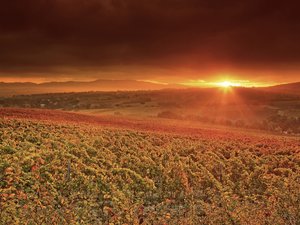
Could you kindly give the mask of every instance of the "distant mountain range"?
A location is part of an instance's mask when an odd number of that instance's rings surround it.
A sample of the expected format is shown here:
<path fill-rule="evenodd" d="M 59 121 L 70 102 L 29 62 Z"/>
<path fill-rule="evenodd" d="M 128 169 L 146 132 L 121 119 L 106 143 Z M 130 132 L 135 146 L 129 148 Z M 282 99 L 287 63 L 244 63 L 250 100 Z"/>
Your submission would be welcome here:
<path fill-rule="evenodd" d="M 300 82 L 295 82 L 297 83 L 292 83 L 284 84 L 273 86 L 266 88 L 265 88 L 266 90 L 280 93 L 291 93 L 295 94 L 300 95 Z"/>
<path fill-rule="evenodd" d="M 58 82 L 50 82 L 38 84 L 37 83 L 25 82 L 8 83 L 0 82 L 0 97 L 7 97 L 15 95 L 42 94 L 47 93 L 56 93 L 77 92 L 100 91 L 124 91 L 147 90 L 176 89 L 185 89 L 190 87 L 178 84 L 163 84 L 144 81 L 130 80 L 94 80 L 96 81 L 82 82 L 78 81 Z M 300 82 L 295 83 L 283 84 L 270 87 L 258 88 L 263 90 L 268 91 L 279 93 L 300 95 Z"/>
<path fill-rule="evenodd" d="M 38 84 L 29 82 L 20 83 L 22 82 L 12 83 L 8 83 L 0 82 L 0 96 L 4 96 L 6 97 L 16 95 L 38 94 L 49 93 L 76 92 L 99 91 L 122 91 L 145 90 L 157 90 L 164 89 L 183 88 L 186 86 L 174 84 L 163 84 L 143 81 L 131 80 L 94 80 L 96 81 L 84 82 L 77 81 L 59 82 L 50 82 Z"/>

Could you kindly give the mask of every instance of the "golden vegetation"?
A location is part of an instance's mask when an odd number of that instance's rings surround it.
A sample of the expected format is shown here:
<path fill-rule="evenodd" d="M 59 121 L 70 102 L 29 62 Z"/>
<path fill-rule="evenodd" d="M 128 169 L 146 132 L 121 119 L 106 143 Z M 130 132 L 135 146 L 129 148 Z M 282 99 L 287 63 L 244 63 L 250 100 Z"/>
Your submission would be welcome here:
<path fill-rule="evenodd" d="M 179 135 L 161 134 L 124 130 L 95 128 L 94 126 L 60 125 L 49 122 L 36 122 L 25 120 L 2 120 L 0 126 L 0 224 L 208 224 L 297 224 L 300 220 L 300 150 L 299 139 L 276 137 L 246 136 L 240 139 L 210 135 L 199 137 L 184 137 Z"/>

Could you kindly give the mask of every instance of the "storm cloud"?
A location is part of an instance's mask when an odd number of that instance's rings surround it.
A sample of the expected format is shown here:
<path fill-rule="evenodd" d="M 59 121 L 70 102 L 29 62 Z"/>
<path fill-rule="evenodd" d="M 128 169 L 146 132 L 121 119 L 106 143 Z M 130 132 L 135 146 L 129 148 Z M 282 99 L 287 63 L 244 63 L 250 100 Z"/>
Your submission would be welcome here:
<path fill-rule="evenodd" d="M 49 79 L 66 74 L 77 79 L 84 78 L 87 74 L 95 74 L 101 78 L 108 78 L 113 75 L 122 78 L 148 79 L 166 76 L 189 76 L 185 73 L 181 75 L 179 71 L 193 71 L 191 76 L 186 78 L 201 78 L 206 79 L 211 72 L 236 71 L 248 74 L 246 79 L 262 71 L 268 71 L 268 79 L 280 79 L 283 73 L 289 73 L 291 79 L 297 80 L 300 63 L 300 23 L 299 8 L 296 1 L 239 0 L 230 0 L 226 1 L 216 0 L 205 1 L 199 0 L 47 0 L 11 0 L 1 2 L 0 9 L 0 77 L 11 76 L 43 76 Z"/>

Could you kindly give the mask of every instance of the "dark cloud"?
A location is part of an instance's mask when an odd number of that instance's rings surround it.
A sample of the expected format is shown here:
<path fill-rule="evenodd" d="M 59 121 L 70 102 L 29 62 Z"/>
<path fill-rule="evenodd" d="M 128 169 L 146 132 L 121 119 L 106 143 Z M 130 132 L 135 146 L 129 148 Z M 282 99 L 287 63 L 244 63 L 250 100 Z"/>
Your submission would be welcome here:
<path fill-rule="evenodd" d="M 281 73 L 275 71 L 298 71 L 300 67 L 300 18 L 296 1 L 258 0 L 230 0 L 226 1 L 216 0 L 205 1 L 197 0 L 49 0 L 10 0 L 1 2 L 0 9 L 0 73 L 12 76 L 16 74 L 37 74 L 41 76 L 53 76 L 64 72 L 73 74 L 79 77 L 87 71 L 95 73 L 112 70 L 119 68 L 121 72 L 129 68 L 131 73 L 136 68 L 158 68 L 174 71 L 185 69 L 196 71 L 204 71 L 230 69 L 241 71 L 273 71 L 279 77 Z"/>

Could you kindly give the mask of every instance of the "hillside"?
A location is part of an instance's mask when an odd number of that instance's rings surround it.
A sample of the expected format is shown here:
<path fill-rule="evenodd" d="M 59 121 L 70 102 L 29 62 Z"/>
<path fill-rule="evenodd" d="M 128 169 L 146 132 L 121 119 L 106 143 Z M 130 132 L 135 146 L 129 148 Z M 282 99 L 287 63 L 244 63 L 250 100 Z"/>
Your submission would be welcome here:
<path fill-rule="evenodd" d="M 60 93 L 29 95 L 24 95 L 4 98 L 0 98 L 0 107 L 36 108 L 49 109 L 55 109 L 99 115 L 108 115 L 131 116 L 139 119 L 150 118 L 158 118 L 175 119 L 183 121 L 191 121 L 209 124 L 217 124 L 232 127 L 240 127 L 266 130 L 281 133 L 300 134 L 300 95 L 285 93 L 277 93 L 258 88 L 242 88 L 238 87 L 225 90 L 217 88 L 201 89 L 185 89 L 177 90 L 173 89 L 140 91 L 91 92 L 69 93 Z"/>
<path fill-rule="evenodd" d="M 247 134 L 236 131 L 208 130 L 204 128 L 187 132 L 183 130 L 172 132 L 164 127 L 169 125 L 157 123 L 152 126 L 142 128 L 132 123 L 123 125 L 100 117 L 82 116 L 76 114 L 42 110 L 1 109 L 0 116 L 0 224 L 180 224 L 184 225 L 193 224 L 296 224 L 300 219 L 299 195 L 300 153 L 299 138 L 283 137 L 259 133 Z M 161 128 L 157 133 L 156 126 Z"/>
<path fill-rule="evenodd" d="M 244 136 L 240 129 L 231 129 L 224 127 L 216 127 L 206 126 L 200 123 L 190 122 L 171 120 L 152 118 L 135 118 L 129 117 L 107 116 L 103 115 L 103 116 L 88 115 L 79 113 L 67 112 L 55 110 L 35 109 L 9 108 L 0 108 L 0 118 L 5 120 L 8 119 L 12 120 L 17 119 L 35 121 L 50 122 L 56 124 L 61 124 L 94 126 L 105 128 L 127 129 L 128 130 L 142 131 L 160 133 L 165 133 L 174 134 L 182 136 L 189 136 L 209 138 L 211 136 L 226 138 L 234 136 L 239 139 Z"/>
<path fill-rule="evenodd" d="M 289 83 L 285 84 L 277 85 L 270 87 L 266 88 L 266 90 L 279 93 L 288 93 L 298 95 L 300 95 L 300 82 L 295 82 L 297 83 Z"/>
<path fill-rule="evenodd" d="M 184 87 L 180 85 L 167 85 L 148 82 L 144 81 L 130 80 L 94 80 L 96 81 L 84 82 L 75 81 L 63 82 L 50 82 L 42 83 L 38 84 L 29 82 L 21 83 L 8 83 L 0 82 L 0 96 L 8 96 L 19 95 L 32 94 L 53 93 L 76 92 L 99 91 L 135 90 L 155 90 L 169 88 L 180 88 Z"/>
<path fill-rule="evenodd" d="M 171 84 L 153 83 L 148 81 L 128 80 L 109 80 L 99 79 L 99 80 L 83 82 L 78 81 L 56 82 L 48 82 L 37 84 L 38 83 L 27 82 L 21 83 L 23 82 L 10 83 L 0 82 L 0 97 L 9 97 L 17 95 L 47 94 L 52 93 L 84 92 L 107 91 L 124 91 L 151 90 L 174 89 L 184 89 L 199 90 L 205 93 L 209 90 L 218 89 L 216 88 L 193 88 L 180 84 Z M 291 83 L 260 88 L 234 88 L 237 89 L 243 90 L 243 92 L 258 94 L 264 94 L 270 92 L 300 96 L 300 82 L 295 83 Z"/>

